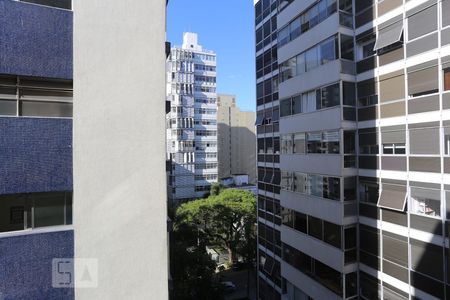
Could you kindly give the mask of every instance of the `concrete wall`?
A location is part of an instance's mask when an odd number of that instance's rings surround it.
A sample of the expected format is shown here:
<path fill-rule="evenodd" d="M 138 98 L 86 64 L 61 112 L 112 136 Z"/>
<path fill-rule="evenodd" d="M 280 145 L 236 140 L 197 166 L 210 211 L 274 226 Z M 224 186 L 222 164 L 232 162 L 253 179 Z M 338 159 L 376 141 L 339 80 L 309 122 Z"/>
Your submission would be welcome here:
<path fill-rule="evenodd" d="M 72 191 L 72 120 L 65 119 L 5 117 L 0 119 L 0 194 L 60 191 Z"/>
<path fill-rule="evenodd" d="M 110 1 L 92 0 L 74 1 L 74 112 L 74 202 L 75 256 L 81 258 L 98 258 L 98 289 L 75 289 L 76 299 L 168 299 L 168 293 L 165 152 L 165 28 L 166 2 L 159 0 Z"/>
<path fill-rule="evenodd" d="M 74 299 L 74 290 L 67 288 L 52 288 L 52 262 L 53 258 L 69 258 L 73 257 L 73 230 L 68 230 L 49 232 L 39 229 L 32 234 L 26 233 L 1 233 L 0 238 L 0 299 L 46 299 L 50 300 L 65 299 L 69 300 Z"/>
<path fill-rule="evenodd" d="M 65 10 L 9 0 L 0 0 L 0 74 L 7 74 L 67 79 L 72 79 L 72 11 Z"/>
<path fill-rule="evenodd" d="M 218 111 L 217 115 L 218 129 L 218 142 L 219 174 L 219 178 L 227 177 L 234 174 L 248 174 L 250 183 L 256 183 L 256 154 L 255 119 L 256 117 L 254 112 L 249 112 L 241 111 L 235 104 L 235 96 L 222 94 L 218 96 Z"/>

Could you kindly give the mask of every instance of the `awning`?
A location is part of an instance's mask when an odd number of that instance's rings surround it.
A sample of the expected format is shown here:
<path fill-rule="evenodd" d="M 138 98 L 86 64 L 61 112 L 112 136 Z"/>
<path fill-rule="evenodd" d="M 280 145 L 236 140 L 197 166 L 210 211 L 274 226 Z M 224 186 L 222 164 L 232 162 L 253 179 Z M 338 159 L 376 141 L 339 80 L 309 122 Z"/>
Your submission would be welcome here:
<path fill-rule="evenodd" d="M 407 192 L 406 190 L 406 186 L 402 185 L 398 185 L 388 184 L 383 183 L 377 206 L 394 210 L 401 211 L 405 210 Z"/>
<path fill-rule="evenodd" d="M 381 49 L 396 43 L 400 41 L 403 31 L 403 21 L 400 21 L 386 27 L 380 30 L 379 30 L 377 39 L 374 47 L 374 51 Z"/>

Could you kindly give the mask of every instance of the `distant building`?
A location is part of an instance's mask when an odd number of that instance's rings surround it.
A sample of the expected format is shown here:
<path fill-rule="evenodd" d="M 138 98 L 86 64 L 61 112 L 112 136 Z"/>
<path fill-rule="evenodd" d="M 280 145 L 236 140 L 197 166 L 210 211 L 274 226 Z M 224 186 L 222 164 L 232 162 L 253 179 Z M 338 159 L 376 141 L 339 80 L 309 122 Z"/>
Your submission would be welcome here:
<path fill-rule="evenodd" d="M 219 178 L 227 177 L 236 174 L 249 174 L 249 183 L 255 183 L 256 179 L 256 156 L 255 151 L 256 147 L 255 124 L 255 112 L 250 112 L 242 111 L 236 105 L 236 97 L 232 95 L 219 94 L 217 104 L 218 109 L 217 113 L 218 131 L 218 148 Z"/>
<path fill-rule="evenodd" d="M 251 192 L 256 196 L 257 194 L 257 189 L 256 185 L 250 184 L 249 181 L 249 175 L 243 174 L 236 174 L 229 177 L 222 178 L 220 179 L 220 183 L 224 186 L 228 188 L 232 188 L 250 191 Z"/>
<path fill-rule="evenodd" d="M 210 50 L 205 50 L 197 43 L 197 34 L 188 32 L 183 35 L 183 47 L 172 47 L 171 56 L 167 64 L 167 92 L 171 105 L 171 110 L 167 117 L 167 155 L 171 162 L 171 173 L 169 179 L 170 192 L 169 198 L 175 200 L 188 200 L 202 197 L 209 192 L 211 183 L 217 182 L 218 177 L 217 170 L 217 123 L 216 116 L 217 112 L 216 75 L 216 54 Z"/>

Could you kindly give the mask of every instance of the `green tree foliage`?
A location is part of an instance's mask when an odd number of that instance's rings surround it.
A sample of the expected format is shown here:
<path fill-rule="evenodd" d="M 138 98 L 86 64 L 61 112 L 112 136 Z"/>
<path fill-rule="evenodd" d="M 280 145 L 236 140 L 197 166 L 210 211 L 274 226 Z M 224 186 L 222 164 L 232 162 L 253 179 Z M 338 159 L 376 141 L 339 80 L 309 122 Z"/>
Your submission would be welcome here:
<path fill-rule="evenodd" d="M 185 300 L 198 299 L 202 300 L 213 299 L 222 299 L 221 291 L 214 287 L 213 280 L 214 273 L 216 266 L 215 262 L 211 260 L 205 249 L 205 245 L 199 243 L 197 226 L 190 224 L 184 223 L 178 225 L 171 234 L 170 249 L 170 260 L 171 272 L 173 283 L 173 291 L 171 294 L 171 299 L 178 300 Z"/>
<path fill-rule="evenodd" d="M 205 244 L 219 246 L 228 250 L 231 262 L 235 262 L 240 251 L 246 259 L 252 255 L 247 252 L 254 248 L 255 238 L 256 206 L 256 201 L 254 196 L 251 192 L 235 189 L 225 189 L 217 195 L 212 195 L 205 199 L 201 199 L 182 204 L 176 211 L 176 223 L 180 226 L 190 224 L 196 224 L 201 232 L 200 237 Z"/>
<path fill-rule="evenodd" d="M 210 191 L 210 195 L 212 196 L 216 196 L 220 194 L 225 187 L 220 183 L 215 183 L 211 185 Z"/>

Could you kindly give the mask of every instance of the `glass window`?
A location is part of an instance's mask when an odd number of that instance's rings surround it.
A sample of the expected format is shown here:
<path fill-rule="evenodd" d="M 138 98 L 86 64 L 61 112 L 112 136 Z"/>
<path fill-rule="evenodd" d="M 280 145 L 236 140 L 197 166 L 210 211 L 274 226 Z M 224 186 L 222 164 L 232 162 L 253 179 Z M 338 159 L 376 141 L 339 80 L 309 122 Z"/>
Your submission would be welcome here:
<path fill-rule="evenodd" d="M 304 53 L 297 55 L 297 64 L 296 69 L 297 75 L 299 75 L 306 72 L 305 54 Z"/>
<path fill-rule="evenodd" d="M 383 144 L 383 154 L 406 154 L 406 152 L 405 143 L 397 143 L 393 144 Z"/>
<path fill-rule="evenodd" d="M 341 226 L 325 221 L 324 222 L 324 241 L 338 248 L 341 248 Z"/>
<path fill-rule="evenodd" d="M 291 172 L 282 171 L 281 174 L 281 186 L 284 190 L 293 191 L 293 173 Z"/>
<path fill-rule="evenodd" d="M 377 204 L 379 196 L 379 186 L 377 182 L 373 181 L 364 181 L 360 180 L 359 183 L 359 190 L 360 198 L 359 198 L 361 202 L 366 202 L 374 204 Z"/>
<path fill-rule="evenodd" d="M 309 11 L 309 27 L 311 28 L 318 24 L 319 22 L 319 15 L 318 6 L 316 5 L 312 7 L 311 7 Z"/>
<path fill-rule="evenodd" d="M 323 197 L 323 176 L 319 175 L 309 175 L 308 177 L 308 181 L 309 191 L 311 195 L 319 197 Z"/>
<path fill-rule="evenodd" d="M 349 60 L 354 60 L 354 50 L 353 37 L 341 34 L 341 41 L 340 39 L 341 45 L 341 58 Z"/>
<path fill-rule="evenodd" d="M 278 40 L 280 47 L 283 45 L 284 45 L 289 42 L 290 39 L 289 26 L 287 26 L 283 28 L 278 32 Z"/>
<path fill-rule="evenodd" d="M 288 60 L 281 65 L 282 81 L 284 81 L 294 77 L 296 74 L 296 59 L 295 57 Z"/>
<path fill-rule="evenodd" d="M 333 37 L 321 43 L 320 48 L 320 62 L 321 64 L 325 64 L 336 59 L 335 56 L 335 44 L 334 40 L 335 38 Z"/>
<path fill-rule="evenodd" d="M 294 136 L 294 146 L 293 153 L 304 154 L 305 152 L 305 133 L 296 133 Z"/>
<path fill-rule="evenodd" d="M 355 154 L 355 132 L 353 131 L 344 131 L 344 154 Z"/>
<path fill-rule="evenodd" d="M 318 65 L 318 49 L 316 46 L 305 52 L 306 67 L 306 71 L 309 71 L 317 67 Z"/>
<path fill-rule="evenodd" d="M 441 203 L 440 190 L 428 189 L 423 188 L 411 187 L 410 200 L 411 198 L 411 211 L 414 213 L 430 216 L 441 217 L 441 209 L 440 211 Z"/>
<path fill-rule="evenodd" d="M 65 224 L 65 193 L 45 194 L 37 195 L 33 196 L 34 210 L 33 208 L 34 218 L 34 222 L 33 227 L 41 227 L 50 226 L 61 225 Z"/>
<path fill-rule="evenodd" d="M 311 216 L 308 216 L 308 234 L 311 236 L 316 238 L 320 240 L 323 240 L 323 233 L 322 224 L 322 220 Z"/>
<path fill-rule="evenodd" d="M 297 212 L 294 212 L 294 229 L 304 233 L 307 233 L 307 217 L 305 214 Z"/>
<path fill-rule="evenodd" d="M 293 214 L 291 210 L 284 207 L 283 208 L 282 206 L 281 211 L 282 224 L 291 228 L 293 228 Z"/>
<path fill-rule="evenodd" d="M 322 153 L 322 134 L 321 132 L 318 132 L 314 133 L 307 133 L 307 153 Z"/>
<path fill-rule="evenodd" d="M 292 154 L 293 152 L 293 135 L 289 134 L 285 135 L 281 135 L 281 150 L 282 154 Z"/>
<path fill-rule="evenodd" d="M 331 107 L 340 105 L 340 89 L 339 84 L 334 84 L 321 89 L 322 104 L 322 108 Z"/>
<path fill-rule="evenodd" d="M 312 112 L 316 110 L 316 95 L 315 91 L 311 91 L 313 92 L 304 93 L 302 96 L 302 112 L 304 113 L 308 112 Z"/>
<path fill-rule="evenodd" d="M 302 173 L 295 172 L 294 175 L 294 191 L 297 192 L 306 194 L 307 192 L 307 175 Z"/>
<path fill-rule="evenodd" d="M 323 0 L 318 3 L 318 4 L 319 22 L 321 22 L 327 18 L 328 17 L 327 10 L 327 1 L 325 0 Z"/>
<path fill-rule="evenodd" d="M 301 15 L 301 32 L 303 33 L 310 29 L 309 18 L 309 13 L 308 11 Z"/>
<path fill-rule="evenodd" d="M 299 36 L 301 32 L 301 28 L 300 18 L 297 18 L 291 22 L 289 26 L 290 28 L 290 40 L 292 40 Z"/>
<path fill-rule="evenodd" d="M 444 143 L 445 151 L 445 155 L 450 155 L 450 134 L 446 134 L 448 133 L 446 131 L 444 134 Z"/>
<path fill-rule="evenodd" d="M 326 265 L 316 260 L 315 261 L 315 272 L 317 280 L 325 286 L 337 294 L 341 296 L 342 296 L 342 274 Z"/>
<path fill-rule="evenodd" d="M 336 200 L 340 201 L 340 178 L 330 177 L 323 177 L 323 197 L 329 199 Z"/>
<path fill-rule="evenodd" d="M 356 94 L 355 83 L 349 82 L 343 82 L 343 104 L 346 105 L 355 106 L 356 104 Z"/>
<path fill-rule="evenodd" d="M 11 115 L 15 116 L 17 113 L 17 101 L 13 100 L 8 100 L 0 99 L 0 115 Z M 0 96 L 1 98 L 1 94 Z"/>
<path fill-rule="evenodd" d="M 327 132 L 323 132 L 322 137 L 323 143 L 322 147 L 323 153 L 332 154 L 339 154 L 340 151 L 339 146 L 340 137 L 339 135 L 339 131 L 325 131 Z"/>
<path fill-rule="evenodd" d="M 281 117 L 288 116 L 292 114 L 291 101 L 291 99 L 289 98 L 280 101 L 280 115 Z"/>
<path fill-rule="evenodd" d="M 299 95 L 292 98 L 292 114 L 298 114 L 302 112 L 302 104 L 301 95 Z"/>

